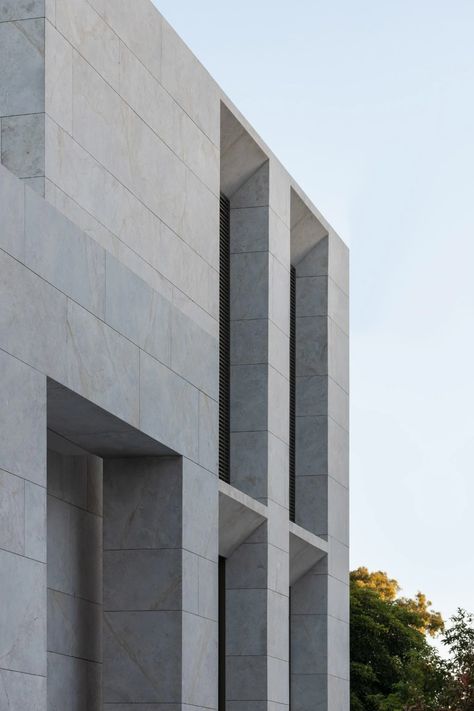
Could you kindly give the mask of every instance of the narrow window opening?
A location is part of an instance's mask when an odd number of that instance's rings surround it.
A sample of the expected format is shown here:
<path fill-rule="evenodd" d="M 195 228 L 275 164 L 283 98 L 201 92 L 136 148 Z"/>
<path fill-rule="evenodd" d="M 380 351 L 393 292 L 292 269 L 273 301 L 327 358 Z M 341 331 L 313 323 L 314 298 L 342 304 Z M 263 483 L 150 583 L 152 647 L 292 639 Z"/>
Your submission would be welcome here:
<path fill-rule="evenodd" d="M 292 627 L 291 623 L 292 607 L 291 603 L 292 593 L 291 595 L 292 590 L 290 585 L 289 590 L 289 615 L 288 619 L 289 623 L 288 627 L 289 631 L 288 638 L 289 642 L 288 655 L 288 662 L 289 684 L 289 707 L 290 711 L 291 711 L 292 707 L 292 676 L 291 672 L 292 666 L 292 657 L 291 653 L 292 641 Z"/>
<path fill-rule="evenodd" d="M 290 273 L 290 331 L 289 346 L 290 350 L 289 355 L 289 517 L 291 521 L 295 522 L 295 456 L 296 452 L 295 447 L 296 411 L 295 403 L 296 401 L 296 271 L 294 266 L 291 266 Z"/>
<path fill-rule="evenodd" d="M 219 477 L 226 482 L 230 482 L 230 203 L 227 197 L 221 194 L 220 199 L 220 269 L 219 334 Z"/>
<path fill-rule="evenodd" d="M 219 711 L 225 711 L 226 705 L 226 635 L 225 631 L 226 621 L 226 606 L 225 602 L 226 592 L 226 583 L 225 579 L 226 563 L 225 557 L 219 557 L 218 582 L 218 626 L 219 630 L 218 635 L 218 707 Z"/>

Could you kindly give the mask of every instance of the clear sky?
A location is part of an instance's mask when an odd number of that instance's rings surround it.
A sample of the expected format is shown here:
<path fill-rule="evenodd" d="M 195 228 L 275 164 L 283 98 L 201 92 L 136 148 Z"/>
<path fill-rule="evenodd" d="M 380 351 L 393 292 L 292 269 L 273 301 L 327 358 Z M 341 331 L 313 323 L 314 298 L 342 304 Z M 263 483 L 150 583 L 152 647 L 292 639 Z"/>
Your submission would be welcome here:
<path fill-rule="evenodd" d="M 193 50 L 351 248 L 351 391 L 351 509 L 352 565 L 386 570 L 401 582 L 407 595 L 421 589 L 447 617 L 460 605 L 474 611 L 474 4 L 473 0 L 292 0 L 241 0 L 231 3 L 213 0 L 155 0 L 155 4 Z"/>

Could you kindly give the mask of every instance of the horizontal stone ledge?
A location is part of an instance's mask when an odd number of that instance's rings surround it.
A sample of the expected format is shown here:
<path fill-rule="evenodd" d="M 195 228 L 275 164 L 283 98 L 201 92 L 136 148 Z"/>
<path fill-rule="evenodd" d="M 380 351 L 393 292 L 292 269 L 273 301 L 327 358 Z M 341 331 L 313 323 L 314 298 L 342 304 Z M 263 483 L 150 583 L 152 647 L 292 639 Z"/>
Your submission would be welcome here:
<path fill-rule="evenodd" d="M 228 557 L 267 519 L 266 506 L 220 479 L 219 484 L 219 556 Z"/>
<path fill-rule="evenodd" d="M 328 549 L 328 542 L 290 521 L 289 523 L 290 571 L 290 585 L 292 585 L 303 576 L 322 558 L 327 555 Z"/>

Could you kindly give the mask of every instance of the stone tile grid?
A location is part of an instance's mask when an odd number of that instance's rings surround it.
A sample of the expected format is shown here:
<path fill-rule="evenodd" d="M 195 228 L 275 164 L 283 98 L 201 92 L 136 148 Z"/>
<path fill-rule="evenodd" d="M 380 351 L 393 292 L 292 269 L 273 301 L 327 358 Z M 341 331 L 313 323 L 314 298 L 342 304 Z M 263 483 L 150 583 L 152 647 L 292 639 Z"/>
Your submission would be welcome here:
<path fill-rule="evenodd" d="M 215 146 L 152 74 L 147 66 L 143 64 L 121 40 L 120 79 L 120 93 L 128 104 L 178 157 L 186 163 L 193 173 L 217 196 L 219 191 L 219 165 L 218 161 L 219 149 Z M 210 168 L 201 165 L 194 154 L 199 151 L 204 152 Z M 149 97 L 153 97 L 152 103 Z"/>
<path fill-rule="evenodd" d="M 301 618 L 313 618 L 318 619 L 325 620 L 329 618 L 338 622 L 344 623 L 345 625 L 349 625 L 349 621 L 342 617 L 331 614 L 328 614 L 324 612 L 320 613 L 310 613 L 304 612 L 298 613 L 292 612 L 292 617 Z"/>
<path fill-rule="evenodd" d="M 166 225 L 159 215 L 151 210 L 88 152 L 53 120 L 47 115 L 46 128 L 46 170 L 48 180 L 70 198 L 80 202 L 83 209 L 93 216 L 95 220 L 168 280 L 186 294 L 213 317 L 217 319 L 217 270 L 204 259 L 175 231 Z M 65 175 L 68 163 L 61 161 L 56 153 L 60 149 L 53 143 L 59 141 L 67 148 L 70 161 L 78 161 L 91 164 L 84 168 L 90 171 L 91 183 L 97 182 L 97 190 L 111 194 L 120 195 L 120 200 L 108 216 L 104 212 L 108 203 L 97 202 L 97 192 L 93 192 L 87 185 L 77 183 L 75 173 L 69 176 Z M 153 223 L 153 229 L 161 230 L 163 247 L 159 255 L 153 257 L 140 253 L 136 245 L 137 239 L 137 222 L 145 230 L 141 238 L 150 238 L 150 223 Z M 167 255 L 166 250 L 181 252 L 180 259 L 175 258 L 167 266 L 163 259 Z M 176 240 L 170 248 L 168 237 Z M 187 279 L 183 281 L 183 272 L 186 271 Z M 127 212 L 129 209 L 133 215 L 133 221 Z M 65 136 L 71 143 L 66 147 Z M 203 293 L 203 284 L 207 292 Z M 125 240 L 125 234 L 130 238 Z M 70 152 L 75 151 L 74 157 Z"/>
<path fill-rule="evenodd" d="M 36 177 L 32 178 L 21 178 L 22 182 L 42 197 L 44 197 L 46 184 L 47 180 L 43 177 Z"/>
<path fill-rule="evenodd" d="M 332 674 L 344 679 L 349 679 L 349 622 L 343 621 L 326 614 L 319 615 L 309 614 L 292 615 L 292 674 Z"/>
<path fill-rule="evenodd" d="M 100 461 L 90 455 L 78 456 L 64 455 L 48 450 L 48 617 L 47 621 L 48 699 L 52 709 L 60 708 L 70 701 L 80 708 L 87 697 L 87 707 L 95 711 L 99 697 L 99 681 L 102 658 L 102 584 L 101 580 L 102 556 L 102 522 L 99 492 L 101 475 Z"/>
<path fill-rule="evenodd" d="M 334 618 L 348 623 L 350 618 L 349 601 L 349 582 L 340 580 L 331 573 L 318 572 L 317 565 L 292 587 L 292 614 L 313 614 L 328 615 Z"/>
<path fill-rule="evenodd" d="M 101 470 L 102 460 L 92 455 L 65 455 L 48 448 L 47 455 L 48 481 L 48 496 L 61 500 L 80 509 L 102 517 L 102 493 Z"/>
<path fill-rule="evenodd" d="M 330 535 L 327 538 L 329 550 L 327 555 L 322 559 L 311 572 L 311 575 L 331 577 L 340 582 L 348 586 L 349 584 L 349 545 L 339 541 Z"/>
<path fill-rule="evenodd" d="M 18 19 L 14 21 L 0 22 L 0 46 L 3 52 L 2 75 L 2 84 L 0 88 L 0 116 L 17 116 L 25 114 L 36 114 L 44 112 L 44 16 L 36 19 Z M 17 70 L 21 65 L 21 71 Z"/>
<path fill-rule="evenodd" d="M 103 20 L 90 3 L 83 0 L 62 0 L 56 3 L 55 22 L 55 27 L 84 57 L 95 70 L 112 86 L 118 87 L 119 63 L 119 38 Z"/>
<path fill-rule="evenodd" d="M 44 0 L 45 10 L 45 15 L 46 19 L 55 24 L 56 18 L 56 0 Z"/>
<path fill-rule="evenodd" d="M 349 297 L 331 276 L 323 275 L 316 276 L 298 276 L 296 280 L 296 305 L 297 311 L 301 317 L 310 316 L 329 316 L 347 336 L 349 332 L 348 316 L 349 304 Z"/>
<path fill-rule="evenodd" d="M 161 58 L 162 64 L 162 83 L 216 145 L 219 143 L 220 125 L 219 107 L 220 89 L 204 67 L 195 56 L 191 54 L 185 44 L 167 22 L 162 17 L 163 35 L 162 54 Z M 204 105 L 204 96 L 206 96 L 206 105 Z"/>
<path fill-rule="evenodd" d="M 269 317 L 287 337 L 289 337 L 290 319 L 290 301 L 289 297 L 290 291 L 290 273 L 289 269 L 281 264 L 274 255 L 270 253 L 269 272 Z"/>
<path fill-rule="evenodd" d="M 32 675 L 19 672 L 14 672 L 0 669 L 0 708 L 10 711 L 23 711 L 28 708 L 28 711 L 44 711 L 46 708 L 46 677 Z"/>
<path fill-rule="evenodd" d="M 331 232 L 328 236 L 327 232 L 323 236 L 297 265 L 297 277 L 329 276 L 332 280 L 346 296 L 349 296 L 349 252 L 347 247 L 337 235 Z M 311 227 L 311 232 L 315 234 L 314 222 L 316 218 L 308 213 L 308 220 Z"/>
<path fill-rule="evenodd" d="M 342 370 L 347 371 L 347 357 L 345 363 L 338 362 L 335 358 L 341 358 L 347 355 L 336 350 L 334 340 L 338 339 L 345 344 L 345 349 L 348 354 L 348 336 L 330 316 L 296 316 L 296 330 L 300 329 L 307 344 L 307 330 L 314 326 L 319 329 L 318 338 L 314 341 L 320 346 L 316 354 L 313 349 L 309 352 L 306 344 L 306 355 L 303 351 L 303 342 L 298 343 L 298 334 L 297 336 L 297 361 L 305 356 L 314 359 L 306 362 L 301 360 L 301 366 L 297 366 L 297 376 L 322 375 L 330 376 L 348 395 L 348 376 L 346 372 L 342 376 Z M 298 355 L 299 350 L 301 355 Z"/>
<path fill-rule="evenodd" d="M 191 173 L 193 173 L 200 182 L 213 192 L 214 195 L 217 199 L 219 195 L 218 180 L 214 177 L 212 181 L 208 181 L 203 180 L 203 176 L 194 164 L 193 166 L 185 147 L 175 145 L 174 141 L 169 138 L 167 139 L 163 136 L 164 130 L 158 131 L 156 126 L 152 126 L 153 120 L 144 120 L 143 111 L 139 113 L 132 104 L 131 100 L 127 100 L 122 91 L 123 87 L 120 86 L 120 79 L 116 82 L 107 77 L 100 71 L 100 67 L 91 62 L 80 50 L 71 43 L 71 39 L 58 28 L 58 23 L 56 23 L 55 29 L 69 44 L 93 69 L 107 84 L 117 95 L 143 122 L 155 135 L 157 139 L 165 144 L 180 161 L 186 164 Z M 165 87 L 154 77 L 133 50 L 127 47 L 128 51 L 133 55 L 145 73 L 150 75 L 156 84 L 167 97 L 172 106 L 179 107 L 179 111 L 183 113 L 196 128 L 200 133 L 202 130 L 186 112 L 167 91 Z M 125 46 L 122 40 L 117 37 L 119 45 Z M 117 68 L 121 65 L 117 60 Z M 111 27 L 111 32 L 115 32 Z M 46 110 L 49 113 L 47 105 Z"/>
<path fill-rule="evenodd" d="M 296 417 L 326 417 L 342 429 L 349 433 L 349 404 L 348 395 L 330 375 L 296 376 Z"/>
<path fill-rule="evenodd" d="M 217 554 L 206 554 L 195 550 L 188 545 L 189 541 L 193 539 L 188 535 L 188 542 L 180 537 L 171 540 L 165 538 L 158 541 L 154 539 L 150 540 L 149 538 L 138 531 L 136 534 L 131 533 L 132 536 L 128 542 L 122 542 L 119 548 L 116 544 L 111 544 L 106 537 L 104 541 L 104 552 L 133 551 L 175 551 L 180 550 L 194 558 L 198 564 L 204 564 L 211 563 L 215 566 L 217 559 Z M 189 463 L 199 477 L 200 475 L 199 469 L 205 475 L 211 475 L 208 480 L 208 487 L 216 483 L 216 478 L 214 473 L 197 464 L 189 459 Z M 187 496 L 190 506 L 196 501 L 195 497 L 191 496 L 192 490 L 191 488 Z M 158 457 L 163 461 L 168 458 L 170 462 L 180 457 Z M 163 505 L 162 517 L 167 509 L 167 503 L 166 500 Z M 194 483 L 200 490 L 201 479 L 198 479 Z M 211 542 L 216 543 L 217 539 L 217 533 L 216 536 L 210 536 Z M 191 514 L 185 518 L 185 522 L 191 519 Z M 178 514 L 172 512 L 168 515 L 172 517 Z M 208 494 L 203 490 L 202 494 L 205 498 Z M 148 515 L 146 511 L 140 511 L 144 516 Z M 185 462 L 188 458 L 182 458 Z M 213 527 L 211 533 L 215 532 Z M 202 576 L 200 581 L 204 582 Z"/>
<path fill-rule="evenodd" d="M 153 5 L 145 0 L 137 0 L 134 6 L 134 14 L 129 14 L 127 0 L 118 0 L 110 2 L 109 0 L 87 0 L 113 32 L 136 53 L 143 63 L 149 66 L 151 74 L 159 79 L 161 75 L 162 18 Z"/>
<path fill-rule="evenodd" d="M 259 317 L 255 318 L 232 319 L 231 326 L 231 365 L 262 365 L 269 364 L 287 380 L 289 376 L 288 365 L 289 349 L 288 336 L 270 317 Z M 282 349 L 276 345 L 278 341 L 284 344 Z"/>
<path fill-rule="evenodd" d="M 0 382 L 4 405 L 0 414 L 0 428 L 2 432 L 4 444 L 0 451 L 0 467 L 5 471 L 44 487 L 46 483 L 46 444 L 44 434 L 46 430 L 46 378 L 34 369 L 4 350 L 0 350 Z M 15 407 L 10 406 L 14 401 Z"/>
<path fill-rule="evenodd" d="M 207 313 L 201 306 L 168 280 L 138 253 L 134 251 L 116 235 L 109 232 L 107 228 L 94 217 L 86 211 L 54 184 L 48 181 L 53 192 L 47 199 L 63 214 L 82 229 L 85 234 L 90 236 L 109 254 L 117 259 L 124 267 L 137 276 L 155 291 L 162 294 L 172 301 L 179 310 L 189 314 L 211 335 L 217 337 L 218 331 L 216 318 Z M 11 252 L 13 246 L 6 251 Z"/>
<path fill-rule="evenodd" d="M 263 201 L 262 204 L 248 206 L 231 204 L 231 230 L 232 228 L 232 217 L 239 228 L 239 232 L 244 231 L 244 233 L 238 240 L 234 240 L 231 246 L 231 254 L 254 253 L 266 252 L 270 254 L 286 272 L 290 272 L 289 255 L 290 238 L 288 229 L 274 209 Z M 249 231 L 245 224 L 241 225 L 240 221 L 245 222 L 245 217 L 252 217 L 252 212 L 259 217 L 261 223 L 257 231 Z M 279 235 L 279 231 L 285 231 L 285 235 Z M 262 214 L 265 207 L 265 220 Z"/>
<path fill-rule="evenodd" d="M 209 467 L 209 461 L 205 461 L 208 460 L 209 455 L 204 449 L 203 451 L 203 463 L 208 465 Z M 102 319 L 97 319 L 97 323 L 103 323 L 103 328 L 111 328 L 105 324 L 106 323 L 100 320 Z M 55 291 L 49 293 L 53 294 L 56 293 L 60 293 L 56 286 L 51 285 L 51 286 Z M 28 357 L 24 354 L 17 352 L 16 354 L 22 356 L 22 354 L 24 359 Z M 66 302 L 67 304 L 72 303 L 70 304 L 74 303 L 71 299 L 67 299 Z M 72 313 L 79 313 L 76 307 L 75 306 Z M 212 469 L 216 468 L 215 467 L 211 461 L 210 465 Z M 111 329 L 111 332 L 114 331 L 118 334 L 120 332 L 115 330 L 117 329 Z M 200 398 L 205 397 L 206 393 L 202 393 Z M 189 383 L 190 386 L 195 387 L 193 383 Z M 41 362 L 37 364 L 41 369 Z M 203 444 L 201 439 L 201 447 L 203 450 Z M 185 380 L 187 379 L 183 379 L 183 382 L 189 382 Z M 70 312 L 69 310 L 70 308 L 68 304 L 68 306 L 68 312 Z M 199 455 L 196 458 L 196 460 L 200 458 Z M 120 337 L 123 337 L 123 334 L 120 334 Z M 124 339 L 128 340 L 126 335 Z M 195 392 L 199 392 L 198 388 Z M 92 317 L 92 313 L 90 317 L 91 319 Z M 131 340 L 130 343 L 134 343 Z M 32 271 L 30 274 L 33 275 Z M 212 452 L 210 455 L 213 456 Z M 69 223 L 65 222 L 67 223 L 65 224 L 71 224 Z M 206 420 L 204 418 L 203 422 Z M 86 311 L 84 311 L 85 315 Z M 217 348 L 216 346 L 216 350 L 217 352 Z M 52 277 L 51 280 L 52 282 Z M 203 416 L 204 417 L 204 413 Z"/>
<path fill-rule="evenodd" d="M 233 553 L 227 564 L 227 606 L 228 610 L 227 651 L 227 678 L 228 696 L 227 701 L 230 706 L 241 703 L 246 709 L 257 700 L 270 704 L 275 701 L 284 705 L 288 699 L 288 684 L 280 680 L 288 676 L 288 628 L 287 619 L 288 597 L 288 574 L 280 576 L 277 569 L 288 568 L 288 551 L 282 550 L 267 541 L 266 525 L 254 534 Z M 283 527 L 288 532 L 286 518 Z M 279 565 L 275 555 L 281 559 Z"/>
<path fill-rule="evenodd" d="M 82 711 L 86 709 L 90 711 L 101 711 L 100 694 L 101 664 L 89 662 L 75 658 L 49 652 L 47 656 L 48 662 L 48 677 L 47 681 L 48 693 L 48 703 L 51 711 L 61 711 L 66 707 L 71 711 Z"/>
<path fill-rule="evenodd" d="M 91 662 L 101 663 L 102 659 L 101 637 L 96 633 L 101 629 L 102 615 L 102 603 L 88 600 L 79 596 L 48 588 L 48 646 L 47 651 L 69 657 L 76 658 Z"/>
<path fill-rule="evenodd" d="M 45 27 L 45 112 L 67 131 L 71 134 L 73 121 L 72 110 L 72 78 L 73 50 L 72 46 L 56 28 L 52 23 L 52 18 L 48 16 Z"/>
<path fill-rule="evenodd" d="M 4 469 L 0 470 L 0 550 L 13 553 L 27 559 L 42 563 L 46 563 L 46 518 L 45 501 L 46 491 L 45 487 L 32 482 Z"/>
<path fill-rule="evenodd" d="M 65 503 L 69 506 L 81 512 L 86 512 L 90 514 L 99 519 L 103 518 L 102 514 L 97 513 L 97 511 L 91 510 L 87 504 L 81 505 L 70 501 L 62 497 L 58 494 L 54 494 L 49 491 L 49 485 L 48 488 L 48 498 L 54 499 L 58 501 Z"/>
<path fill-rule="evenodd" d="M 18 177 L 23 179 L 44 177 L 45 173 L 44 118 L 44 113 L 26 113 L 18 115 L 0 117 L 0 129 L 1 163 Z"/>
<path fill-rule="evenodd" d="M 0 626 L 2 630 L 0 645 L 1 669 L 41 676 L 46 676 L 46 661 L 44 652 L 46 648 L 46 564 L 9 552 L 0 551 L 0 595 L 3 600 L 8 600 L 10 604 L 0 606 Z"/>
<path fill-rule="evenodd" d="M 315 416 L 298 416 L 296 420 L 296 476 L 315 475 L 327 475 L 336 479 L 347 488 L 349 479 L 349 434 L 347 430 L 339 425 L 334 419 L 323 415 Z"/>
<path fill-rule="evenodd" d="M 93 149 L 88 138 L 89 133 L 84 137 L 78 137 L 78 129 L 74 130 L 73 140 L 95 160 L 99 166 L 117 180 L 134 199 L 173 232 L 175 236 L 185 244 L 191 252 L 201 259 L 213 269 L 217 270 L 217 197 L 209 200 L 205 192 L 198 197 L 200 181 L 191 190 L 185 188 L 184 181 L 188 170 L 180 160 L 170 160 L 171 154 L 167 157 L 162 148 L 154 161 L 155 170 L 161 170 L 164 163 L 169 164 L 165 174 L 173 189 L 169 195 L 163 194 L 164 204 L 152 204 L 152 200 L 156 200 L 155 192 L 151 190 L 151 184 L 163 184 L 163 180 L 158 175 L 154 181 L 151 169 L 151 177 L 146 175 L 150 182 L 143 185 L 133 184 L 134 174 L 141 175 L 134 165 L 130 166 L 130 176 L 121 175 L 117 166 L 107 165 L 107 156 L 111 155 L 122 154 L 133 137 L 145 143 L 146 135 L 137 125 L 133 131 L 120 126 L 122 145 L 120 149 L 111 142 L 109 150 L 105 142 L 105 135 L 99 145 L 103 146 L 104 155 L 100 156 L 97 149 Z M 207 205 L 203 220 L 195 221 L 189 219 L 189 209 L 193 209 L 194 216 L 200 204 Z M 90 132 L 92 117 L 86 116 L 82 122 L 97 141 L 101 138 L 99 129 Z M 146 156 L 156 152 L 155 146 L 159 148 L 158 137 L 154 136 L 154 141 L 148 141 Z M 169 205 L 177 200 L 183 202 L 172 207 L 178 214 L 177 216 L 165 215 Z M 205 220 L 208 224 L 203 234 L 193 235 L 199 224 Z M 107 125 L 103 130 L 109 138 L 109 142 L 114 140 L 115 132 Z M 187 208 L 187 202 L 196 196 L 198 200 Z M 171 170 L 178 171 L 175 181 L 171 175 L 167 175 Z M 214 241 L 209 239 L 210 234 L 216 234 Z M 142 120 L 131 113 L 136 122 Z M 176 181 L 183 183 L 181 187 L 175 186 Z M 114 114 L 120 113 L 120 107 L 118 106 Z M 139 149 L 144 153 L 144 147 Z M 150 192 L 147 198 L 146 191 Z M 146 159 L 151 160 L 152 155 Z"/>
<path fill-rule="evenodd" d="M 262 414 L 262 419 L 258 420 L 260 421 L 252 427 L 248 429 L 243 428 L 244 426 L 243 424 L 242 427 L 238 424 L 237 423 L 237 418 L 234 425 L 235 429 L 231 429 L 231 436 L 232 434 L 259 433 L 268 432 L 274 437 L 284 444 L 284 445 L 288 445 L 288 441 L 282 437 L 281 433 L 276 433 L 269 425 L 268 420 L 264 419 Z M 233 366 L 236 370 L 245 368 L 245 366 Z M 246 420 L 247 416 L 242 419 Z M 247 425 L 249 424 L 247 421 Z"/>
<path fill-rule="evenodd" d="M 226 590 L 266 590 L 288 598 L 289 578 L 289 568 L 288 551 L 280 548 L 274 544 L 259 542 L 251 542 L 247 540 L 232 554 L 235 561 L 239 560 L 238 573 L 228 570 L 227 575 Z M 257 561 L 256 571 L 252 571 L 251 560 Z"/>
<path fill-rule="evenodd" d="M 184 701 L 211 708 L 215 706 L 215 687 L 207 681 L 217 677 L 217 552 L 210 561 L 185 549 L 188 535 L 196 550 L 207 553 L 207 544 L 203 536 L 203 525 L 195 532 L 192 522 L 193 515 L 188 507 L 193 504 L 207 519 L 214 509 L 217 513 L 217 480 L 214 475 L 207 482 L 213 484 L 216 494 L 214 504 L 206 484 L 196 491 L 196 484 L 202 483 L 203 470 L 178 457 L 148 459 L 132 461 L 125 459 L 109 460 L 106 465 L 105 543 L 109 553 L 111 547 L 122 546 L 111 555 L 132 557 L 125 566 L 116 561 L 112 567 L 106 564 L 105 666 L 106 674 L 105 699 L 112 702 L 156 703 Z M 156 565 L 157 581 L 150 580 L 148 588 L 143 589 L 144 577 L 138 569 L 149 568 L 150 555 L 162 562 Z M 107 588 L 125 570 L 130 578 L 124 581 L 121 590 Z M 217 530 L 211 525 L 210 536 L 217 547 Z M 135 485 L 130 492 L 131 472 L 135 473 Z M 143 585 L 139 588 L 135 583 L 137 576 Z M 140 550 L 140 546 L 148 546 L 148 550 Z M 128 683 L 123 682 L 124 673 Z"/>
<path fill-rule="evenodd" d="M 88 603 L 100 604 L 102 600 L 102 544 L 102 518 L 91 512 L 85 511 L 67 502 L 48 496 L 48 589 Z"/>
<path fill-rule="evenodd" d="M 177 104 L 186 115 L 207 138 L 214 143 L 215 147 L 219 148 L 218 135 L 210 136 L 203 129 L 183 104 L 185 102 L 179 102 L 163 81 L 161 69 L 162 57 L 162 51 L 159 52 L 159 59 L 154 67 L 146 42 L 132 41 L 135 35 L 133 31 L 135 22 L 138 24 L 141 35 L 145 31 L 151 32 L 150 43 L 154 46 L 161 46 L 162 40 L 161 36 L 162 32 L 161 27 L 157 32 L 157 26 L 165 22 L 157 10 L 149 8 L 151 12 L 151 22 L 144 23 L 140 8 L 138 9 L 136 18 L 131 18 L 120 8 L 115 12 L 119 4 L 114 5 L 103 0 L 88 0 L 89 3 L 103 19 L 108 26 L 149 74 L 157 81 L 173 102 Z M 210 78 L 213 85 L 216 83 Z"/>
<path fill-rule="evenodd" d="M 25 190 L 25 233 L 24 237 L 25 247 L 25 265 L 57 289 L 104 322 L 105 302 L 105 252 L 94 240 L 83 233 L 70 221 L 40 197 L 30 190 Z"/>
<path fill-rule="evenodd" d="M 290 254 L 291 250 L 291 233 L 288 227 L 282 219 L 282 218 L 275 210 L 273 205 L 270 205 L 269 212 L 269 228 L 270 232 L 269 245 L 270 251 L 275 259 L 286 271 L 290 272 L 291 262 Z"/>
<path fill-rule="evenodd" d="M 45 16 L 44 0 L 2 0 L 2 3 L 0 7 L 0 22 L 13 21 L 28 19 L 39 19 Z"/>

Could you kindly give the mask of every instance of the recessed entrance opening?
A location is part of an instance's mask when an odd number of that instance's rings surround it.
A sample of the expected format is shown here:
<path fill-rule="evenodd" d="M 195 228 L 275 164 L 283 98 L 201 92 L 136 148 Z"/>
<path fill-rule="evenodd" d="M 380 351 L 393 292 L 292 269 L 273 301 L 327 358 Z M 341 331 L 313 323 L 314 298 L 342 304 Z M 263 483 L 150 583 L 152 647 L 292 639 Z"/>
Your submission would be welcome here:
<path fill-rule="evenodd" d="M 59 711 L 71 707 L 99 711 L 105 703 L 179 703 L 181 699 L 181 596 L 182 564 L 181 519 L 179 515 L 182 489 L 181 459 L 168 449 L 90 402 L 50 380 L 48 384 L 47 529 L 47 589 L 48 711 Z"/>

